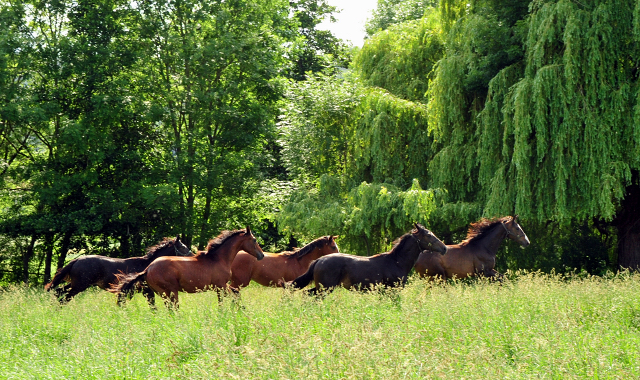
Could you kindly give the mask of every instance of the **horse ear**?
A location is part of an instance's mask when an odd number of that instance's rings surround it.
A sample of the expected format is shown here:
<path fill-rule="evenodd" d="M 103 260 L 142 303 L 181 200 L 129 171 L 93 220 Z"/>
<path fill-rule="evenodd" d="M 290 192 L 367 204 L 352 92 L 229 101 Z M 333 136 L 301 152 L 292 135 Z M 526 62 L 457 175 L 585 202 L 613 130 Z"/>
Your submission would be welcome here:
<path fill-rule="evenodd" d="M 518 215 L 516 214 L 513 218 L 513 222 L 517 222 Z"/>
<path fill-rule="evenodd" d="M 247 226 L 246 229 L 246 234 L 251 234 L 251 231 L 249 226 Z"/>

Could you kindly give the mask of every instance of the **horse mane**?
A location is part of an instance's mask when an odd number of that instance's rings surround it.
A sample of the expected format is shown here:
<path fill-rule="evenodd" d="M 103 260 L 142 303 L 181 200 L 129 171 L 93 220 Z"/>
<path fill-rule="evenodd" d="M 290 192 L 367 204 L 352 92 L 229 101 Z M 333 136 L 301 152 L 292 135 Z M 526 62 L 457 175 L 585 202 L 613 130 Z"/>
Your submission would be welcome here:
<path fill-rule="evenodd" d="M 470 224 L 466 239 L 462 241 L 459 245 L 462 246 L 468 245 L 480 239 L 489 231 L 498 224 L 511 220 L 511 216 L 505 216 L 505 217 L 489 219 L 483 218 L 476 222 Z"/>
<path fill-rule="evenodd" d="M 410 240 L 406 238 L 413 233 L 409 232 L 401 236 L 392 242 L 392 246 L 391 250 L 383 254 L 387 254 L 391 255 L 403 250 L 404 249 L 404 245 L 406 245 L 407 241 L 411 241 Z M 378 255 L 373 255 L 376 256 Z"/>
<path fill-rule="evenodd" d="M 296 249 L 293 251 L 286 251 L 281 253 L 281 255 L 291 258 L 295 257 L 295 258 L 299 259 L 311 252 L 315 249 L 323 246 L 329 243 L 331 236 L 324 236 L 314 240 L 300 249 Z"/>
<path fill-rule="evenodd" d="M 199 251 L 195 256 L 202 257 L 200 256 L 209 257 L 213 257 L 219 247 L 223 245 L 227 240 L 232 238 L 241 233 L 245 233 L 245 230 L 227 230 L 221 232 L 219 236 L 209 241 L 207 246 L 204 251 Z"/>
<path fill-rule="evenodd" d="M 162 249 L 163 249 L 168 246 L 171 246 L 175 244 L 175 238 L 169 238 L 165 237 L 161 242 L 153 246 L 149 247 L 146 250 L 146 254 L 142 257 L 147 259 L 151 258 Z"/>

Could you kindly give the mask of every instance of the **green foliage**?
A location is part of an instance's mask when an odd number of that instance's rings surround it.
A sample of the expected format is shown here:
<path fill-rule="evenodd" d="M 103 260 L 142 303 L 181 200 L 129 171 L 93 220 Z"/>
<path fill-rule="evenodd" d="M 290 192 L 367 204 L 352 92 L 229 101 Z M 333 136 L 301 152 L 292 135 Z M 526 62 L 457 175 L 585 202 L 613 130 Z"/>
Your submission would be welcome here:
<path fill-rule="evenodd" d="M 370 37 L 379 32 L 387 29 L 392 25 L 402 23 L 406 21 L 417 20 L 423 17 L 426 11 L 435 7 L 437 1 L 433 0 L 378 0 L 377 8 L 373 10 L 371 18 L 366 21 L 365 28 L 366 33 Z"/>
<path fill-rule="evenodd" d="M 339 243 L 342 251 L 353 254 L 370 255 L 388 250 L 392 241 L 410 230 L 414 222 L 427 224 L 429 217 L 435 206 L 435 193 L 430 190 L 423 190 L 416 179 L 408 190 L 404 191 L 391 184 L 364 182 L 352 188 L 345 186 L 341 178 L 324 175 L 320 179 L 316 187 L 309 189 L 304 188 L 294 192 L 291 199 L 278 215 L 278 222 L 282 230 L 306 240 L 327 234 L 340 235 Z"/>
<path fill-rule="evenodd" d="M 439 64 L 434 82 L 430 89 L 430 120 L 441 148 L 430 165 L 435 185 L 448 189 L 454 200 L 475 200 L 486 205 L 484 215 L 496 215 L 514 212 L 541 221 L 598 217 L 611 220 L 631 178 L 631 170 L 637 167 L 638 142 L 633 120 L 634 94 L 637 85 L 633 75 L 632 9 L 628 2 L 605 1 L 585 7 L 569 2 L 535 2 L 527 25 L 528 33 L 519 46 L 524 24 L 513 22 L 512 10 L 488 12 L 476 2 L 467 16 L 455 23 L 450 30 L 446 56 Z M 512 21 L 501 24 L 503 17 Z"/>
<path fill-rule="evenodd" d="M 426 15 L 421 19 L 398 24 L 370 38 L 355 58 L 354 65 L 365 84 L 371 87 L 381 87 L 395 95 L 404 99 L 426 103 L 426 93 L 428 89 L 429 75 L 435 63 L 442 58 L 444 51 L 441 34 L 435 12 L 428 10 Z"/>
<path fill-rule="evenodd" d="M 390 183 L 402 188 L 410 186 L 412 180 L 416 178 L 425 182 L 427 167 L 423 164 L 430 160 L 433 153 L 431 149 L 432 138 L 429 133 L 427 123 L 427 111 L 424 105 L 398 98 L 384 91 L 371 88 L 361 102 L 358 111 L 362 113 L 354 128 L 349 149 L 350 162 L 346 173 L 357 183 L 362 180 L 377 183 Z"/>
<path fill-rule="evenodd" d="M 348 45 L 333 35 L 331 31 L 315 29 L 315 27 L 328 17 L 331 22 L 335 21 L 333 14 L 337 10 L 335 6 L 331 6 L 324 0 L 301 0 L 290 2 L 294 18 L 299 24 L 298 28 L 301 38 L 296 40 L 290 52 L 294 58 L 294 66 L 289 76 L 296 80 L 303 80 L 307 78 L 309 72 L 318 73 L 336 67 L 347 68 L 352 57 Z"/>
<path fill-rule="evenodd" d="M 281 102 L 281 119 L 278 124 L 279 142 L 282 147 L 282 156 L 283 164 L 294 179 L 305 181 L 317 178 L 324 174 L 339 173 L 347 169 L 346 153 L 351 131 L 351 127 L 360 115 L 355 109 L 358 105 L 362 96 L 361 87 L 352 81 L 337 77 L 318 74 L 302 82 L 290 82 L 285 97 L 286 101 Z"/>
<path fill-rule="evenodd" d="M 496 92 L 503 92 L 487 103 L 487 107 L 495 107 L 491 102 L 501 102 L 504 95 L 503 115 L 487 112 L 484 124 L 503 125 L 502 162 L 508 164 L 511 160 L 512 169 L 503 169 L 504 180 L 494 178 L 492 182 L 505 183 L 489 194 L 489 206 L 504 208 L 496 198 L 506 193 L 518 194 L 510 202 L 517 213 L 540 220 L 582 220 L 593 217 L 611 220 L 631 178 L 631 169 L 638 169 L 638 131 L 633 116 L 637 79 L 632 76 L 634 46 L 630 38 L 633 20 L 631 5 L 625 2 L 603 1 L 585 9 L 569 2 L 559 1 L 555 3 L 537 3 L 532 14 L 526 43 L 527 51 L 524 77 L 515 84 L 506 83 Z M 481 161 L 489 155 L 496 157 L 496 145 L 485 144 L 479 152 Z M 614 19 L 616 28 L 611 27 Z"/>
<path fill-rule="evenodd" d="M 310 58 L 302 72 L 319 69 L 327 60 L 348 60 L 341 43 L 329 34 L 314 30 L 320 18 L 334 10 L 323 1 L 288 2 L 280 0 L 251 2 L 182 0 L 176 2 L 66 1 L 33 0 L 26 3 L 6 1 L 0 7 L 0 239 L 10 238 L 20 242 L 0 252 L 0 266 L 13 274 L 2 277 L 10 281 L 31 278 L 49 277 L 51 265 L 64 265 L 67 253 L 94 253 L 122 256 L 139 255 L 162 237 L 182 233 L 184 241 L 202 246 L 222 229 L 234 229 L 249 226 L 273 230 L 270 218 L 291 187 L 277 185 L 287 176 L 280 162 L 275 127 L 277 104 L 282 95 L 284 77 L 291 73 L 291 60 Z M 297 50 L 303 34 L 314 44 L 303 58 Z M 265 233 L 264 240 L 282 246 L 281 236 Z"/>
<path fill-rule="evenodd" d="M 420 103 L 416 103 L 399 98 L 379 89 L 364 90 L 350 78 L 319 76 L 290 86 L 279 125 L 284 164 L 301 186 L 278 214 L 278 225 L 283 232 L 305 240 L 328 234 L 339 234 L 341 246 L 351 252 L 361 254 L 372 254 L 388 249 L 392 240 L 407 232 L 413 221 L 426 222 L 435 205 L 432 191 L 421 190 L 418 183 L 426 180 L 426 161 L 430 159 L 431 138 L 428 133 L 426 107 Z"/>

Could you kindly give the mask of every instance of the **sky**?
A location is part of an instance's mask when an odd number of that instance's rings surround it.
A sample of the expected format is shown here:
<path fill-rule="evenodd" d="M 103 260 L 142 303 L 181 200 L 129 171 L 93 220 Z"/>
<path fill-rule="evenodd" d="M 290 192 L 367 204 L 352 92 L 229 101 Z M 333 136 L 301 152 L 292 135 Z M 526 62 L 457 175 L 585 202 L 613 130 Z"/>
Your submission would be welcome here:
<path fill-rule="evenodd" d="M 365 32 L 364 28 L 366 20 L 371 17 L 371 11 L 377 7 L 377 0 L 327 0 L 328 3 L 341 9 L 340 13 L 335 14 L 336 23 L 332 23 L 325 21 L 317 26 L 317 29 L 326 30 L 330 30 L 336 37 L 350 41 L 355 46 L 362 47 L 364 40 Z"/>

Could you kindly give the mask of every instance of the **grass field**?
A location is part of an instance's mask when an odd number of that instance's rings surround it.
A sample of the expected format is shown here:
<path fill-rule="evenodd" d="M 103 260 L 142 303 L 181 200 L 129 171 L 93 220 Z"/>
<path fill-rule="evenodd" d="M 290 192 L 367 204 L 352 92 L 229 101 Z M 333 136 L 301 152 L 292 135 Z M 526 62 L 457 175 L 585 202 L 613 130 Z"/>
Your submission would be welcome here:
<path fill-rule="evenodd" d="M 171 313 L 160 306 L 157 312 L 150 311 L 141 294 L 123 308 L 116 307 L 113 295 L 102 291 L 87 291 L 65 306 L 59 306 L 52 295 L 39 290 L 15 287 L 0 292 L 0 379 L 305 379 L 310 378 L 343 379 L 462 378 L 466 379 L 591 378 L 640 379 L 640 275 L 625 274 L 606 279 L 596 277 L 567 279 L 556 276 L 524 274 L 500 284 L 481 282 L 432 285 L 416 279 L 397 292 L 356 293 L 340 289 L 321 301 L 281 289 L 269 289 L 253 285 L 243 291 L 240 302 L 227 299 L 219 306 L 215 293 L 181 294 L 181 309 Z"/>

